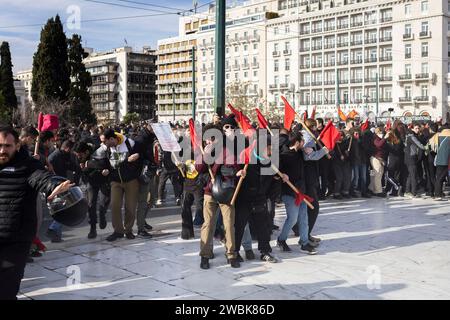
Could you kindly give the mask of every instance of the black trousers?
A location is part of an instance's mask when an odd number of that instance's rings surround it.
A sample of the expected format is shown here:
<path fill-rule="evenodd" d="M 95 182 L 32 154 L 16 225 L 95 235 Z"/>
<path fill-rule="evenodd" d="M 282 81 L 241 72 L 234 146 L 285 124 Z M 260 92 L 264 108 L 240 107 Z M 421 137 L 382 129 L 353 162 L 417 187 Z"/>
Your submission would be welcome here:
<path fill-rule="evenodd" d="M 92 225 L 96 225 L 98 221 L 97 218 L 97 205 L 99 193 L 101 193 L 99 209 L 99 214 L 104 216 L 106 213 L 110 203 L 111 197 L 111 188 L 110 184 L 105 184 L 98 186 L 93 186 L 90 184 L 88 184 L 87 191 L 88 203 L 89 223 L 92 227 Z"/>
<path fill-rule="evenodd" d="M 174 171 L 167 171 L 164 167 L 159 178 L 158 193 L 158 199 L 164 199 L 165 188 L 167 180 L 170 179 L 174 189 L 175 198 L 181 198 L 182 192 L 183 189 L 179 171 L 178 170 Z"/>
<path fill-rule="evenodd" d="M 0 300 L 15 300 L 20 288 L 20 284 L 23 277 L 27 258 L 30 250 L 31 242 L 22 242 L 18 243 L 0 243 Z"/>
<path fill-rule="evenodd" d="M 272 250 L 270 246 L 270 236 L 272 227 L 272 223 L 267 207 L 266 202 L 257 204 L 261 209 L 254 212 L 251 209 L 251 204 L 246 201 L 236 202 L 235 225 L 235 247 L 237 252 L 239 252 L 241 246 L 244 230 L 247 223 L 249 223 L 256 234 L 258 242 L 258 250 L 262 253 L 270 253 Z"/>
<path fill-rule="evenodd" d="M 417 166 L 418 168 L 417 164 L 409 164 L 407 165 L 408 169 L 408 176 L 406 184 L 406 188 L 405 192 L 411 192 L 414 196 L 417 195 Z"/>
<path fill-rule="evenodd" d="M 310 207 L 307 208 L 308 218 L 308 225 L 309 229 L 308 234 L 310 236 L 318 217 L 320 206 L 319 208 L 318 193 L 318 189 L 314 187 L 309 188 L 308 186 L 306 189 L 306 195 L 307 195 L 313 198 L 315 200 L 311 203 L 314 207 L 314 209 L 308 208 Z"/>
<path fill-rule="evenodd" d="M 434 194 L 434 189 L 436 178 L 436 168 L 434 165 L 434 158 L 430 153 L 425 159 L 423 162 L 424 168 L 425 166 L 426 178 L 426 190 L 432 197 Z"/>
<path fill-rule="evenodd" d="M 193 230 L 193 218 L 191 206 L 195 203 L 195 216 L 203 216 L 203 194 L 200 189 L 194 190 L 185 190 L 183 194 L 182 208 L 182 228 L 194 231 Z"/>
<path fill-rule="evenodd" d="M 351 165 L 349 161 L 341 162 L 336 161 L 334 162 L 333 163 L 333 169 L 335 176 L 336 179 L 334 193 L 337 194 L 349 194 L 351 185 L 352 174 Z"/>
<path fill-rule="evenodd" d="M 331 168 L 331 161 L 323 157 L 323 158 L 319 160 L 319 166 L 320 184 L 319 193 L 321 197 L 325 197 L 327 192 L 327 189 L 329 189 L 329 179 Z"/>
<path fill-rule="evenodd" d="M 434 191 L 436 197 L 443 197 L 443 186 L 446 176 L 447 178 L 448 172 L 448 166 L 437 166 L 436 169 L 436 177 Z"/>

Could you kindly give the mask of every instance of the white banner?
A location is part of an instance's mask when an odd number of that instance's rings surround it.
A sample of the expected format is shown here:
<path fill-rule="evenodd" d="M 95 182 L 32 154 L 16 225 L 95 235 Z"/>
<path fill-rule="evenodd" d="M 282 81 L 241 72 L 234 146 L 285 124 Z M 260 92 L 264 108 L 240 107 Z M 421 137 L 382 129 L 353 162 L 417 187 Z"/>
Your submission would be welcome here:
<path fill-rule="evenodd" d="M 161 146 L 164 151 L 171 152 L 181 151 L 181 148 L 175 136 L 172 131 L 171 126 L 167 123 L 153 123 L 155 124 L 151 124 L 151 126 L 155 134 L 156 135 Z"/>

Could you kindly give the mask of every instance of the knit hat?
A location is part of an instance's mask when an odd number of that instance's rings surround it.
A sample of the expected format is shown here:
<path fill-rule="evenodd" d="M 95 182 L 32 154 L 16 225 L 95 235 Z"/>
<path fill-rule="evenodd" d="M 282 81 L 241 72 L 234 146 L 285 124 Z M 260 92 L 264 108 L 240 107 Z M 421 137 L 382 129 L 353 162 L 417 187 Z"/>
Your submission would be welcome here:
<path fill-rule="evenodd" d="M 221 123 L 221 127 L 222 127 L 226 125 L 231 125 L 237 128 L 237 123 L 235 119 L 235 115 L 234 114 L 230 114 L 222 119 L 220 125 Z"/>

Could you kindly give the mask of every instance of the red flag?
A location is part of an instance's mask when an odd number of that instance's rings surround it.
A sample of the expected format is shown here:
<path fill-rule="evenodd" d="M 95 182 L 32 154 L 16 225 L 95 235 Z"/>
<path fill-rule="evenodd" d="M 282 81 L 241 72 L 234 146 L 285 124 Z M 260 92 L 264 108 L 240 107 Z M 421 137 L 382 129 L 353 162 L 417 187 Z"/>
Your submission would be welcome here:
<path fill-rule="evenodd" d="M 329 150 L 333 150 L 335 146 L 336 141 L 340 138 L 340 133 L 333 124 L 331 120 L 328 123 L 322 131 L 319 136 L 319 138 L 327 148 Z"/>
<path fill-rule="evenodd" d="M 316 110 L 316 106 L 314 106 L 311 116 L 311 119 L 315 119 Z"/>
<path fill-rule="evenodd" d="M 258 108 L 256 108 L 257 116 L 258 121 L 259 125 L 260 128 L 267 129 L 268 127 L 268 123 L 264 116 L 263 115 Z"/>
<path fill-rule="evenodd" d="M 341 121 L 346 121 L 347 118 L 341 109 L 339 105 L 338 108 L 338 115 Z"/>
<path fill-rule="evenodd" d="M 305 122 L 308 118 L 308 112 L 306 109 L 303 115 L 303 118 Z"/>
<path fill-rule="evenodd" d="M 391 129 L 392 126 L 391 123 L 390 119 L 388 119 L 385 125 L 385 128 L 387 131 Z"/>
<path fill-rule="evenodd" d="M 36 245 L 36 246 L 39 251 L 44 251 L 42 252 L 46 251 L 47 248 L 46 247 L 41 241 L 38 237 L 36 237 L 32 240 L 32 244 Z"/>
<path fill-rule="evenodd" d="M 254 139 L 250 146 L 244 149 L 240 154 L 240 163 L 248 164 L 250 163 L 251 155 L 252 152 L 256 145 L 256 139 Z"/>
<path fill-rule="evenodd" d="M 190 137 L 192 145 L 192 146 L 194 149 L 194 150 L 200 146 L 198 143 L 196 135 L 195 126 L 194 120 L 192 118 L 190 119 L 189 120 L 189 125 Z"/>
<path fill-rule="evenodd" d="M 305 194 L 303 194 L 299 189 L 299 191 L 296 195 L 295 203 L 298 207 L 305 199 L 310 202 L 312 203 L 314 200 L 314 199 Z"/>
<path fill-rule="evenodd" d="M 236 109 L 229 103 L 228 106 L 236 118 L 236 122 L 238 123 L 244 134 L 248 137 L 252 136 L 254 132 L 254 129 L 250 122 L 249 118 L 246 116 L 240 111 Z"/>
<path fill-rule="evenodd" d="M 38 125 L 37 129 L 40 133 L 42 131 L 43 119 L 43 114 L 41 111 L 38 116 Z"/>
<path fill-rule="evenodd" d="M 236 118 L 236 122 L 239 123 L 241 122 L 242 116 L 242 112 L 236 109 L 229 103 L 228 102 L 228 106 L 231 111 L 235 116 Z"/>
<path fill-rule="evenodd" d="M 59 128 L 59 125 L 58 116 L 53 114 L 48 114 L 43 116 L 43 120 L 42 124 L 41 131 L 48 131 L 55 130 Z"/>
<path fill-rule="evenodd" d="M 296 112 L 295 111 L 286 99 L 282 96 L 281 97 L 285 105 L 284 127 L 284 128 L 290 132 L 293 121 L 294 121 Z"/>
<path fill-rule="evenodd" d="M 367 118 L 365 122 L 361 125 L 361 132 L 362 132 L 366 131 L 369 127 L 369 118 Z"/>

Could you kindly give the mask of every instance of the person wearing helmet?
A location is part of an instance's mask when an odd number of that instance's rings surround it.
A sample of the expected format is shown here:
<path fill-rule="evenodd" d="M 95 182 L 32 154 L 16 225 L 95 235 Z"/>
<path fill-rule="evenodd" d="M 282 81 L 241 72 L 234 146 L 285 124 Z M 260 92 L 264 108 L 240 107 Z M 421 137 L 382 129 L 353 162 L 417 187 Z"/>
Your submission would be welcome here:
<path fill-rule="evenodd" d="M 44 166 L 37 160 L 31 157 L 25 148 L 20 148 L 18 133 L 13 128 L 6 126 L 0 126 L 0 133 L 0 263 L 0 300 L 14 300 L 19 290 L 32 240 L 36 234 L 37 227 L 36 206 L 36 199 L 39 192 L 44 193 L 49 201 L 56 199 L 58 195 L 67 192 L 74 185 L 64 179 L 55 179 L 55 175 L 45 170 Z"/>

